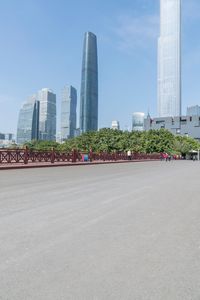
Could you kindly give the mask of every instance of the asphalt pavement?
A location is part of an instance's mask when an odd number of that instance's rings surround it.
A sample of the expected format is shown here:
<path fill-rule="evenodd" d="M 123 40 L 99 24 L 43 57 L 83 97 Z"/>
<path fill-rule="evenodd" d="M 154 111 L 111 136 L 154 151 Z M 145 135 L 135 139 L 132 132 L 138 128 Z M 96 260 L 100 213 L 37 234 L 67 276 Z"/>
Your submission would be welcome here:
<path fill-rule="evenodd" d="M 200 162 L 184 161 L 174 161 L 172 162 L 150 162 L 74 167 L 65 167 L 0 171 L 0 300 L 6 300 L 145 300 L 200 300 Z"/>

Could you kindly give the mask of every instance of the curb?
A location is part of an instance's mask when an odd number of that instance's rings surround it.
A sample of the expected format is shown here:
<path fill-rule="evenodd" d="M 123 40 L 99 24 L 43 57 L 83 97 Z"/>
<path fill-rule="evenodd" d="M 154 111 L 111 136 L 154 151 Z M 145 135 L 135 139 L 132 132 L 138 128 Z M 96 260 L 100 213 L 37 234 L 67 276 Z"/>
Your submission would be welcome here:
<path fill-rule="evenodd" d="M 97 162 L 99 161 L 93 162 L 87 162 L 69 163 L 60 163 L 62 164 L 55 163 L 43 165 L 44 164 L 26 165 L 13 165 L 2 167 L 0 165 L 0 171 L 5 170 L 10 170 L 23 169 L 38 168 L 42 168 L 61 167 L 66 167 L 91 165 L 102 165 L 107 164 L 126 163 L 131 163 L 142 162 L 159 161 L 158 159 L 140 159 L 142 160 L 122 161 L 105 161 Z"/>

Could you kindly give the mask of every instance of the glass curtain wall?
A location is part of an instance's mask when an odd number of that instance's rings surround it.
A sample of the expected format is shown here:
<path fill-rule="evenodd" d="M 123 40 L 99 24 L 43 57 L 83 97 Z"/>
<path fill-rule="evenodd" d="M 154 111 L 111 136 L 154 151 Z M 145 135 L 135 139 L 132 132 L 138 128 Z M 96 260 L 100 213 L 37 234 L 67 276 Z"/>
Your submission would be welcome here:
<path fill-rule="evenodd" d="M 39 136 L 39 101 L 37 101 L 35 96 L 32 97 L 27 100 L 27 103 L 24 104 L 19 113 L 18 123 L 17 130 L 17 143 L 19 144 L 23 144 L 32 140 L 38 140 Z"/>
<path fill-rule="evenodd" d="M 77 99 L 77 92 L 75 88 L 71 86 L 65 86 L 62 91 L 62 95 L 61 112 L 61 141 L 64 141 L 69 138 L 73 138 L 75 136 L 76 130 L 76 119 Z"/>
<path fill-rule="evenodd" d="M 44 88 L 38 92 L 38 96 L 40 103 L 40 121 L 39 125 L 40 139 L 43 140 L 55 141 L 56 139 L 56 96 L 53 92 L 53 91 L 47 88 Z"/>
<path fill-rule="evenodd" d="M 98 69 L 97 46 L 97 39 L 95 35 L 90 32 L 85 33 L 83 53 L 82 70 L 81 86 L 80 109 L 80 132 L 94 131 L 98 129 Z"/>

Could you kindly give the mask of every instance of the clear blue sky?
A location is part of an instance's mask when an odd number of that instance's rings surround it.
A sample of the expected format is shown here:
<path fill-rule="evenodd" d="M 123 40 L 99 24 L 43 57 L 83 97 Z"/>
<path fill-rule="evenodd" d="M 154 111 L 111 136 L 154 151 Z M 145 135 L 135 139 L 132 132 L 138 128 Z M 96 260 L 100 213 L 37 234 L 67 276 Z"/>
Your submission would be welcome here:
<path fill-rule="evenodd" d="M 0 4 L 0 35 L 1 39 L 0 56 L 0 132 L 16 132 L 18 113 L 21 106 L 28 96 L 45 87 L 49 87 L 57 94 L 58 112 L 58 126 L 57 131 L 59 131 L 60 97 L 62 87 L 66 84 L 74 85 L 80 95 L 80 87 L 82 52 L 84 31 L 92 31 L 98 36 L 99 73 L 99 127 L 110 127 L 112 120 L 118 119 L 122 128 L 131 127 L 131 114 L 135 111 L 142 111 L 147 112 L 148 107 L 152 116 L 156 116 L 157 96 L 157 39 L 159 32 L 159 0 L 51 0 L 2 0 Z M 200 0 L 183 0 L 183 22 L 182 35 L 183 39 L 182 60 L 183 95 L 183 115 L 187 105 L 200 104 Z"/>

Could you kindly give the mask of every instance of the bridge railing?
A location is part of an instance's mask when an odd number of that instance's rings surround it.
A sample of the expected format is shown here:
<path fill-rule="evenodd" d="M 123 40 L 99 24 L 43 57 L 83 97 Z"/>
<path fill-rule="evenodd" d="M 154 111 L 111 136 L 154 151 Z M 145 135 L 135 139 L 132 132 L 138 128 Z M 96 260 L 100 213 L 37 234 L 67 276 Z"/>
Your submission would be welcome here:
<path fill-rule="evenodd" d="M 126 153 L 120 152 L 109 153 L 105 152 L 95 153 L 91 150 L 88 152 L 80 152 L 76 150 L 69 152 L 58 151 L 53 148 L 50 150 L 33 150 L 26 148 L 22 149 L 6 149 L 0 150 L 0 164 L 8 164 L 21 163 L 25 164 L 32 163 L 45 163 L 68 162 L 74 163 L 84 161 L 84 156 L 86 155 L 88 159 L 87 160 L 91 162 L 94 161 L 121 161 L 129 159 Z M 156 160 L 160 158 L 160 154 L 150 154 L 132 153 L 131 160 L 149 160 L 151 159 Z"/>

